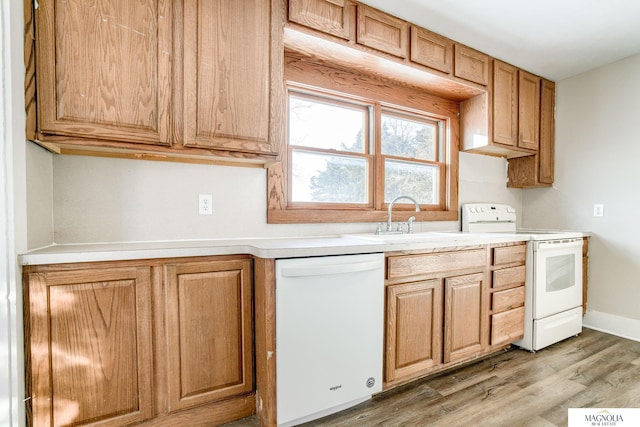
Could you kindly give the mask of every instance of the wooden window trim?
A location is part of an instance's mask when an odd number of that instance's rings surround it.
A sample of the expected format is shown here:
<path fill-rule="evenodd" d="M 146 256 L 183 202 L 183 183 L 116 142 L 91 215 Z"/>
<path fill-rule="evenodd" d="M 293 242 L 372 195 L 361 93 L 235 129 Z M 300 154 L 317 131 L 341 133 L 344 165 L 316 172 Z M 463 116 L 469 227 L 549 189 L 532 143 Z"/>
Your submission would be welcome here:
<path fill-rule="evenodd" d="M 285 57 L 285 81 L 292 82 L 299 87 L 313 87 L 322 88 L 328 92 L 349 94 L 354 100 L 361 99 L 377 101 L 392 109 L 397 108 L 401 111 L 429 112 L 435 118 L 443 121 L 446 130 L 444 143 L 447 148 L 440 174 L 440 190 L 444 196 L 442 205 L 430 207 L 415 213 L 413 205 L 399 204 L 394 208 L 394 220 L 406 220 L 407 212 L 411 211 L 418 221 L 454 221 L 458 219 L 458 173 L 459 103 L 430 94 L 418 88 L 363 74 L 358 71 L 303 58 L 292 52 L 287 51 Z M 272 224 L 283 223 L 332 223 L 355 222 L 382 222 L 387 220 L 387 203 L 377 204 L 374 209 L 363 209 L 361 205 L 336 208 L 314 208 L 307 206 L 288 206 L 288 144 L 282 143 L 281 161 L 270 165 L 267 174 L 267 222 Z M 374 159 L 374 168 L 380 168 L 383 157 L 377 155 Z M 374 185 L 381 185 L 379 180 L 375 180 Z"/>

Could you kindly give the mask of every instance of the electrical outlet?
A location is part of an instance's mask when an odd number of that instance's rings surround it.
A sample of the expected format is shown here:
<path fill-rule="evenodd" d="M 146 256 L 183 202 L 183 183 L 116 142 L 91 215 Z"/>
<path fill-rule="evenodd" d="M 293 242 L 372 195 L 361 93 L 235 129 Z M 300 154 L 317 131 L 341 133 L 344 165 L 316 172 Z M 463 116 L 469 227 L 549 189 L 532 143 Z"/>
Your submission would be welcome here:
<path fill-rule="evenodd" d="M 200 215 L 212 215 L 213 211 L 212 200 L 212 194 L 199 194 L 198 203 L 198 210 Z"/>
<path fill-rule="evenodd" d="M 602 217 L 604 214 L 604 205 L 602 204 L 594 204 L 593 209 L 593 216 L 596 217 Z"/>

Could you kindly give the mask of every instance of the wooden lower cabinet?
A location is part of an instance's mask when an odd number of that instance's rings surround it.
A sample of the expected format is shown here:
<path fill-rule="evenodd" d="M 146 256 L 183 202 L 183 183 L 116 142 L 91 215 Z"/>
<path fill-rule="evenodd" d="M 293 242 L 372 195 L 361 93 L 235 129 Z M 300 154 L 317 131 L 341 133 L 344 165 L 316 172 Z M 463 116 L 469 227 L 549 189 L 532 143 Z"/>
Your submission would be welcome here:
<path fill-rule="evenodd" d="M 474 247 L 467 249 L 418 253 L 392 254 L 387 257 L 386 285 L 385 384 L 386 389 L 463 362 L 487 353 L 489 349 L 489 283 L 487 279 L 488 247 Z"/>
<path fill-rule="evenodd" d="M 253 386 L 252 339 L 251 260 L 230 260 L 168 264 L 164 266 L 167 298 L 167 312 L 169 410 L 174 411 L 244 393 L 251 393 Z"/>
<path fill-rule="evenodd" d="M 252 260 L 248 257 L 208 257 L 200 258 L 50 265 L 24 268 L 26 365 L 27 418 L 29 426 L 91 425 L 118 426 L 134 424 L 161 425 L 216 425 L 255 413 L 255 391 L 253 378 L 252 295 Z"/>
<path fill-rule="evenodd" d="M 424 374 L 442 363 L 442 312 L 443 306 L 442 281 L 435 279 L 426 281 L 388 286 L 386 292 L 387 303 L 386 308 L 387 313 L 386 336 L 386 359 L 385 380 L 389 382 L 406 377 L 411 377 Z"/>
<path fill-rule="evenodd" d="M 526 253 L 526 244 L 517 244 L 515 245 L 504 245 L 491 248 L 492 256 L 491 273 L 491 305 L 490 309 L 491 317 L 490 345 L 495 348 L 522 339 L 524 332 L 524 313 L 526 269 L 525 263 Z"/>
<path fill-rule="evenodd" d="M 488 338 L 485 332 L 488 311 L 485 302 L 485 296 L 488 290 L 486 286 L 486 274 L 483 272 L 474 274 L 452 277 L 445 279 L 444 354 L 444 363 L 454 362 L 479 353 L 488 346 Z"/>
<path fill-rule="evenodd" d="M 28 418 L 32 426 L 84 425 L 99 422 L 103 425 L 122 425 L 142 421 L 152 417 L 151 297 L 150 292 L 151 276 L 149 267 L 115 267 L 107 269 L 86 269 L 34 272 L 26 275 L 28 296 L 25 302 L 25 319 L 28 372 L 26 382 L 31 410 Z"/>

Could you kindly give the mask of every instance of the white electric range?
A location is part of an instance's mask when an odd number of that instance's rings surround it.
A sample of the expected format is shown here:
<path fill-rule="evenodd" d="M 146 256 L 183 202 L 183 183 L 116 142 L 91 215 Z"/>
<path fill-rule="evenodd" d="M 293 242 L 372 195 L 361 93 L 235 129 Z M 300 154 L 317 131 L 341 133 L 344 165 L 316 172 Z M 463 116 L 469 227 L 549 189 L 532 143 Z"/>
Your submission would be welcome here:
<path fill-rule="evenodd" d="M 524 338 L 514 344 L 530 351 L 536 351 L 566 338 L 579 334 L 582 329 L 582 233 L 573 231 L 533 230 L 518 230 L 516 226 L 517 213 L 514 207 L 502 204 L 475 203 L 463 205 L 461 211 L 462 232 L 473 233 L 491 233 L 526 234 L 528 238 L 526 255 L 525 312 Z"/>

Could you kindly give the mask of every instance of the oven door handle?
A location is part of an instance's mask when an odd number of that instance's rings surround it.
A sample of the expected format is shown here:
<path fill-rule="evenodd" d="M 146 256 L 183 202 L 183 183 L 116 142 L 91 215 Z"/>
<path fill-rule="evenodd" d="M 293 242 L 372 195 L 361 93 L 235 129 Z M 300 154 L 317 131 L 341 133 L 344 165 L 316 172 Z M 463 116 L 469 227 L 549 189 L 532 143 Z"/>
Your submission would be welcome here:
<path fill-rule="evenodd" d="M 560 249 L 580 248 L 583 244 L 583 240 L 580 238 L 576 238 L 574 239 L 561 239 L 545 241 L 538 241 L 534 242 L 534 250 L 538 251 L 543 250 Z"/>

